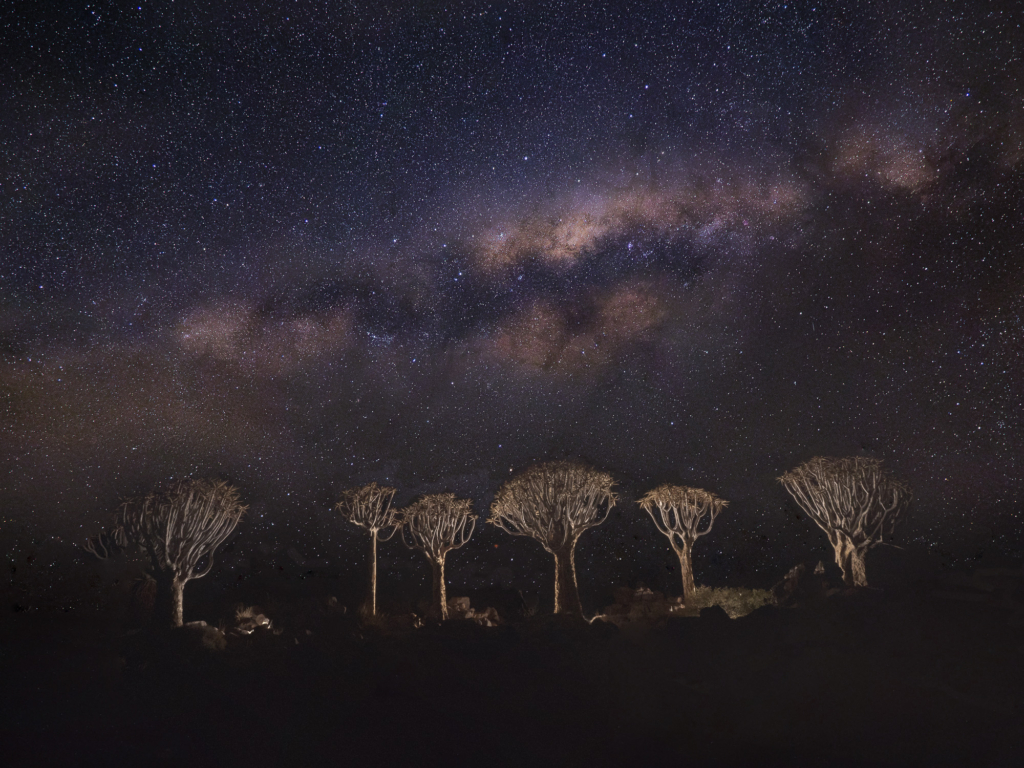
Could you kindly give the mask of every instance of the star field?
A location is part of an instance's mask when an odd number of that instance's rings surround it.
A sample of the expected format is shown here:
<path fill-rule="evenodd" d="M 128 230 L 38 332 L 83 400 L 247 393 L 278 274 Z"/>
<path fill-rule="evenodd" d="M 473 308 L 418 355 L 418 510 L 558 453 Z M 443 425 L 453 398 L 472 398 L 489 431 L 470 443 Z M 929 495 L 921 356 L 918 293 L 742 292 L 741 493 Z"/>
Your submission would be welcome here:
<path fill-rule="evenodd" d="M 732 502 L 696 553 L 697 571 L 753 583 L 827 548 L 774 479 L 813 455 L 873 455 L 914 488 L 916 502 L 899 535 L 901 545 L 947 558 L 1019 558 L 1021 497 L 1024 115 L 1019 17 L 999 4 L 802 2 L 517 4 L 155 3 L 130 3 L 10 4 L 0 17 L 3 112 L 0 119 L 0 495 L 7 522 L 66 537 L 96 530 L 121 498 L 175 475 L 219 475 L 239 484 L 253 511 L 239 532 L 255 541 L 296 541 L 310 558 L 362 550 L 327 514 L 340 488 L 376 479 L 397 486 L 401 502 L 435 489 L 471 496 L 480 513 L 508 472 L 545 458 L 580 457 L 616 475 L 624 499 L 608 524 L 581 540 L 581 564 L 607 581 L 659 583 L 671 555 L 631 500 L 662 481 L 703 487 Z M 483 528 L 452 558 L 452 571 L 508 567 L 525 578 L 546 563 L 535 551 Z"/>

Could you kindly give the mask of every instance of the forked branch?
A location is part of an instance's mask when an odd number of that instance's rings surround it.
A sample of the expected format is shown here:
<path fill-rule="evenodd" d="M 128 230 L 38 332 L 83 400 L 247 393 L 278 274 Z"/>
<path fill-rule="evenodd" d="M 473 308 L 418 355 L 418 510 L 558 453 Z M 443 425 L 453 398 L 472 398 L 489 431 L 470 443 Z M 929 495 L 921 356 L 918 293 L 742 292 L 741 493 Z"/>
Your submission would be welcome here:
<path fill-rule="evenodd" d="M 912 501 L 912 493 L 909 487 L 894 478 L 882 468 L 880 460 L 864 457 L 849 457 L 843 458 L 815 457 L 781 476 L 779 480 L 801 508 L 826 534 L 834 549 L 837 563 L 842 568 L 846 584 L 867 586 L 864 559 L 868 549 L 883 543 L 885 536 L 890 536 L 899 517 Z"/>
<path fill-rule="evenodd" d="M 246 509 L 240 501 L 238 490 L 225 482 L 216 480 L 186 480 L 174 483 L 162 490 L 152 492 L 144 497 L 126 500 L 123 504 L 111 534 L 102 534 L 87 541 L 83 548 L 99 557 L 107 558 L 118 549 L 133 545 L 147 555 L 158 585 L 169 608 L 171 624 L 182 625 L 182 594 L 184 586 L 189 580 L 203 577 L 212 570 L 214 553 L 234 529 Z"/>
<path fill-rule="evenodd" d="M 702 489 L 675 485 L 662 485 L 649 492 L 639 501 L 639 505 L 646 511 L 660 532 L 667 537 L 680 562 L 684 601 L 691 599 L 696 589 L 692 566 L 692 547 L 697 538 L 710 532 L 715 520 L 728 502 Z"/>
<path fill-rule="evenodd" d="M 574 559 L 575 544 L 583 532 L 604 522 L 617 501 L 612 476 L 581 463 L 570 461 L 553 461 L 529 468 L 504 483 L 497 493 L 491 507 L 490 523 L 513 535 L 533 537 L 555 558 L 555 613 L 583 614 L 579 598 Z"/>
<path fill-rule="evenodd" d="M 344 520 L 368 530 L 371 536 L 371 553 L 369 571 L 369 593 L 363 608 L 371 616 L 377 616 L 377 540 L 389 540 L 401 526 L 391 505 L 396 489 L 372 483 L 360 487 L 344 491 L 335 507 Z"/>
<path fill-rule="evenodd" d="M 463 546 L 469 541 L 475 528 L 477 516 L 472 512 L 472 500 L 458 499 L 452 492 L 423 496 L 401 512 L 401 528 L 403 541 L 408 547 L 418 549 L 423 552 L 431 563 L 433 572 L 433 613 L 440 618 L 447 619 L 447 606 L 444 568 L 447 553 Z"/>
<path fill-rule="evenodd" d="M 397 529 L 395 510 L 390 506 L 397 489 L 385 486 L 381 486 L 374 482 L 360 487 L 343 491 L 340 500 L 335 506 L 336 511 L 348 522 L 361 527 L 376 535 L 379 540 L 386 540 L 393 536 Z M 386 532 L 385 536 L 380 532 Z"/>

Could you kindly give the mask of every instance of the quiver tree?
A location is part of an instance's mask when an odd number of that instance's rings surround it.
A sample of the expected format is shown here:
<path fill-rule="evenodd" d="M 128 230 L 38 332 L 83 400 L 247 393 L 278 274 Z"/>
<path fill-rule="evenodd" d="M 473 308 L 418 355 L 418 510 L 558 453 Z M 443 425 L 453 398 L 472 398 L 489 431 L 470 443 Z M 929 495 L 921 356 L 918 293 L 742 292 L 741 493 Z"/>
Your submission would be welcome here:
<path fill-rule="evenodd" d="M 883 470 L 878 459 L 860 457 L 837 458 L 815 457 L 781 476 L 779 480 L 801 508 L 827 535 L 835 553 L 836 562 L 842 570 L 844 583 L 850 586 L 867 586 L 864 557 L 869 549 L 882 543 L 884 536 L 891 535 L 898 517 L 913 499 L 910 489 Z"/>
<path fill-rule="evenodd" d="M 692 565 L 692 547 L 697 538 L 708 533 L 719 513 L 727 506 L 728 502 L 702 489 L 675 485 L 662 485 L 649 492 L 639 501 L 639 505 L 647 512 L 660 532 L 667 537 L 680 562 L 684 603 L 692 599 L 696 590 Z"/>
<path fill-rule="evenodd" d="M 213 567 L 213 553 L 230 535 L 247 508 L 240 501 L 238 490 L 225 482 L 216 480 L 183 480 L 140 498 L 131 499 L 124 502 L 112 532 L 102 534 L 86 543 L 86 549 L 101 557 L 109 555 L 113 547 L 135 546 L 147 556 L 157 588 L 156 606 L 158 618 L 162 613 L 174 627 L 183 623 L 183 589 L 187 582 L 207 575 Z"/>
<path fill-rule="evenodd" d="M 535 538 L 555 559 L 555 613 L 583 615 L 579 597 L 574 558 L 575 544 L 583 532 L 604 522 L 618 498 L 613 491 L 614 480 L 610 475 L 578 462 L 554 461 L 531 467 L 505 482 L 498 491 L 491 506 L 490 522 L 510 534 Z"/>
<path fill-rule="evenodd" d="M 340 499 L 335 508 L 346 521 L 366 529 L 371 534 L 370 584 L 368 597 L 365 606 L 366 613 L 371 616 L 376 616 L 377 571 L 377 545 L 379 540 L 385 541 L 391 538 L 397 529 L 396 512 L 391 506 L 396 489 L 371 483 L 358 488 L 343 491 Z"/>
<path fill-rule="evenodd" d="M 418 549 L 423 552 L 431 563 L 433 574 L 432 615 L 443 620 L 448 618 L 445 579 L 445 561 L 448 552 L 461 547 L 469 541 L 475 528 L 477 516 L 472 512 L 472 500 L 459 499 L 452 493 L 425 495 L 401 511 L 401 528 L 403 541 L 408 547 Z"/>

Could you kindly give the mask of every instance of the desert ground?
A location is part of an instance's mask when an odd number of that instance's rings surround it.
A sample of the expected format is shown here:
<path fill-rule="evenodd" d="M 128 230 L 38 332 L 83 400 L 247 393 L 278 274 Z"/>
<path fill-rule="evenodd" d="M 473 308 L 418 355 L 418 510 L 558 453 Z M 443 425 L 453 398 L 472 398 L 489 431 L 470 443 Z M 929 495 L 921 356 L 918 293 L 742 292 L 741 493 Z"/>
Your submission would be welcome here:
<path fill-rule="evenodd" d="M 229 624 L 154 632 L 141 625 L 130 607 L 63 611 L 9 605 L 0 626 L 0 674 L 5 694 L 0 705 L 0 738 L 8 765 L 478 765 L 513 766 L 676 765 L 1019 765 L 1024 748 L 1024 572 L 1009 568 L 944 573 L 879 589 L 847 590 L 812 575 L 810 564 L 803 576 L 775 591 L 782 605 L 767 605 L 733 620 L 718 606 L 687 616 L 645 610 L 638 591 L 633 612 L 616 623 L 506 610 L 498 626 L 465 619 L 414 627 L 410 615 L 368 623 L 311 585 L 306 594 L 265 609 L 271 623 L 245 632 Z"/>

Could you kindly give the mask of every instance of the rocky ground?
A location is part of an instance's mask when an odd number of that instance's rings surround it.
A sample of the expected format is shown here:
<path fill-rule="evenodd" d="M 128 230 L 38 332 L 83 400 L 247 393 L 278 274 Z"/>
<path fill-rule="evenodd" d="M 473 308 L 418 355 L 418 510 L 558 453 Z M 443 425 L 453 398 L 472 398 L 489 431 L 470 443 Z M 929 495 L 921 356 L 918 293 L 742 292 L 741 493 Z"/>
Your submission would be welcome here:
<path fill-rule="evenodd" d="M 472 765 L 506 766 L 682 765 L 1020 765 L 1024 753 L 1024 573 L 992 569 L 880 591 L 846 591 L 821 582 L 810 563 L 776 590 L 781 607 L 767 606 L 734 620 L 716 606 L 692 616 L 628 607 L 631 601 L 651 603 L 647 593 L 616 591 L 619 620 L 587 622 L 546 615 L 503 624 L 494 613 L 474 609 L 472 618 L 416 628 L 411 616 L 366 627 L 337 605 L 325 603 L 282 621 L 253 610 L 224 632 L 194 627 L 156 638 L 97 613 L 11 612 L 0 621 L 0 747 L 7 765 Z"/>

